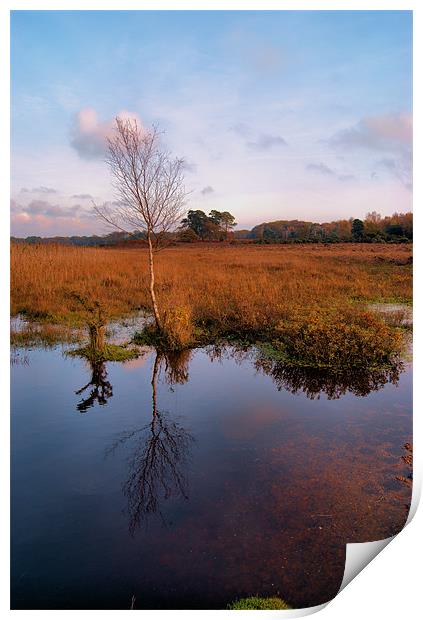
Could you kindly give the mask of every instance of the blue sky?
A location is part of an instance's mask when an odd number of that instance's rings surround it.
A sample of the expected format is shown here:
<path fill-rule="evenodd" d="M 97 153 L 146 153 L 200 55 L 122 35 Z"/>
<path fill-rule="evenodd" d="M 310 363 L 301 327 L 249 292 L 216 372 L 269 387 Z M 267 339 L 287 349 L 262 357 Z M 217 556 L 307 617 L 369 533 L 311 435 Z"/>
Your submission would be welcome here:
<path fill-rule="evenodd" d="M 187 208 L 230 210 L 243 228 L 271 219 L 303 219 L 325 221 L 364 214 L 374 210 L 387 214 L 411 210 L 412 56 L 412 14 L 406 11 L 167 12 L 161 11 L 14 11 L 11 20 L 12 160 L 12 235 L 87 234 L 106 231 L 91 213 L 91 196 L 99 203 L 113 198 L 108 168 L 104 162 L 105 139 L 117 114 L 135 115 L 145 127 L 156 122 L 165 132 L 164 139 L 169 149 L 186 160 L 186 186 L 191 191 Z"/>

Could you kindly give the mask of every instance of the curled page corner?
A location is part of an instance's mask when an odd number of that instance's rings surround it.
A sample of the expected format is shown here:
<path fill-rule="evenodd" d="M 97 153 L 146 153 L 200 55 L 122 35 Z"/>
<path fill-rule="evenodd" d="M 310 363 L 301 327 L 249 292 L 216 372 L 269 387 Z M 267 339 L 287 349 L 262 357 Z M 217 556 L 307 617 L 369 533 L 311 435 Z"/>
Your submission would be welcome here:
<path fill-rule="evenodd" d="M 416 483 L 416 479 L 414 479 L 413 482 L 412 494 L 411 503 L 408 515 L 407 520 L 404 527 L 410 523 L 414 517 L 421 497 L 421 485 Z"/>
<path fill-rule="evenodd" d="M 343 579 L 338 594 L 392 541 L 398 534 L 395 535 L 382 540 L 362 543 L 348 543 L 346 546 L 346 554 L 345 567 Z M 420 485 L 413 484 L 412 499 L 407 519 L 402 530 L 411 522 L 416 512 L 420 500 L 421 492 Z"/>
<path fill-rule="evenodd" d="M 343 579 L 338 593 L 342 591 L 388 544 L 394 539 L 396 535 L 385 539 L 376 541 L 360 543 L 348 543 L 346 546 L 346 554 L 345 567 Z"/>

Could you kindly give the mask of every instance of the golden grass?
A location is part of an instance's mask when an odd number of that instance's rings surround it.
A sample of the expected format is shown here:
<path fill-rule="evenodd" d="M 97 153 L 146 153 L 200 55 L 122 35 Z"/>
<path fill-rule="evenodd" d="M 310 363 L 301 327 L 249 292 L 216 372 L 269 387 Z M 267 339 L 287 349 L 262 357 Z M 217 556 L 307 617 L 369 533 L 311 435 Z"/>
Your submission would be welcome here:
<path fill-rule="evenodd" d="M 297 310 L 343 306 L 352 300 L 373 301 L 394 300 L 411 301 L 412 281 L 409 245 L 370 245 L 363 244 L 268 246 L 205 245 L 169 248 L 156 255 L 157 294 L 162 310 L 169 316 L 188 315 L 194 324 L 240 331 L 259 331 L 290 319 Z M 30 317 L 44 318 L 58 322 L 80 323 L 83 318 L 77 305 L 68 294 L 74 292 L 100 302 L 111 319 L 127 315 L 142 309 L 149 309 L 147 250 L 118 248 L 87 248 L 59 245 L 28 245 L 11 243 L 11 314 L 25 313 Z"/>

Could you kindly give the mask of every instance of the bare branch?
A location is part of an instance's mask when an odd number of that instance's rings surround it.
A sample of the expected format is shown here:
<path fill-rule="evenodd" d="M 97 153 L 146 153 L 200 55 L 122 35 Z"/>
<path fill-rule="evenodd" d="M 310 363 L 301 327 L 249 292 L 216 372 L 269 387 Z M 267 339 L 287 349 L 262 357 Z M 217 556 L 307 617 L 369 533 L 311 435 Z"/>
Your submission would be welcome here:
<path fill-rule="evenodd" d="M 152 234 L 156 249 L 182 217 L 187 193 L 184 186 L 183 160 L 173 157 L 160 144 L 160 133 L 157 127 L 147 130 L 142 129 L 134 119 L 126 119 L 116 118 L 115 134 L 108 141 L 108 154 L 106 160 L 112 174 L 116 201 L 93 206 L 96 214 L 109 225 L 131 235 L 134 228 Z"/>

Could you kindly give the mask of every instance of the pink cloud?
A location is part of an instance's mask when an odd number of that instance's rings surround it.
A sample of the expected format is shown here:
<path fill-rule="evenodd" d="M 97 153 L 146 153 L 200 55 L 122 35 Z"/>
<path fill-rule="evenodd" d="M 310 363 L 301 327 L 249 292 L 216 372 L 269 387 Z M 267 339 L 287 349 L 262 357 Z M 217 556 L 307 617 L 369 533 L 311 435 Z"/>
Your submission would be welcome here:
<path fill-rule="evenodd" d="M 11 231 L 14 236 L 48 235 L 52 236 L 56 235 L 87 234 L 93 234 L 95 228 L 98 228 L 98 224 L 92 214 L 86 210 L 82 209 L 80 205 L 74 205 L 70 207 L 56 205 L 52 205 L 46 201 L 32 201 L 27 205 L 21 205 L 12 199 L 11 204 Z"/>
<path fill-rule="evenodd" d="M 43 214 L 31 215 L 27 213 L 11 214 L 11 234 L 14 236 L 26 237 L 27 236 L 68 236 L 74 234 L 86 234 L 90 235 L 94 233 L 92 220 L 76 217 L 60 217 L 52 218 Z"/>
<path fill-rule="evenodd" d="M 32 221 L 32 217 L 27 213 L 20 213 L 16 214 L 12 214 L 11 219 L 12 222 L 17 223 L 25 223 L 30 222 Z"/>
<path fill-rule="evenodd" d="M 110 138 L 113 134 L 115 122 L 115 117 L 111 119 L 103 121 L 99 120 L 96 110 L 92 108 L 85 108 L 77 112 L 72 130 L 71 145 L 78 153 L 81 158 L 86 159 L 92 159 L 103 158 L 107 151 L 107 138 Z M 123 110 L 115 115 L 122 119 L 127 119 L 136 120 L 140 128 L 142 125 L 139 116 L 135 113 Z"/>
<path fill-rule="evenodd" d="M 412 147 L 413 127 L 413 120 L 411 114 L 402 113 L 404 114 L 391 114 L 372 117 L 366 117 L 362 119 L 355 125 L 339 132 L 332 137 L 330 142 L 333 146 L 345 148 L 364 148 L 379 151 L 401 151 L 408 150 Z"/>
<path fill-rule="evenodd" d="M 411 145 L 413 134 L 413 120 L 411 114 L 406 114 L 394 115 L 393 114 L 383 116 L 366 118 L 362 120 L 363 125 L 369 133 L 391 142 L 395 142 L 406 145 Z"/>

